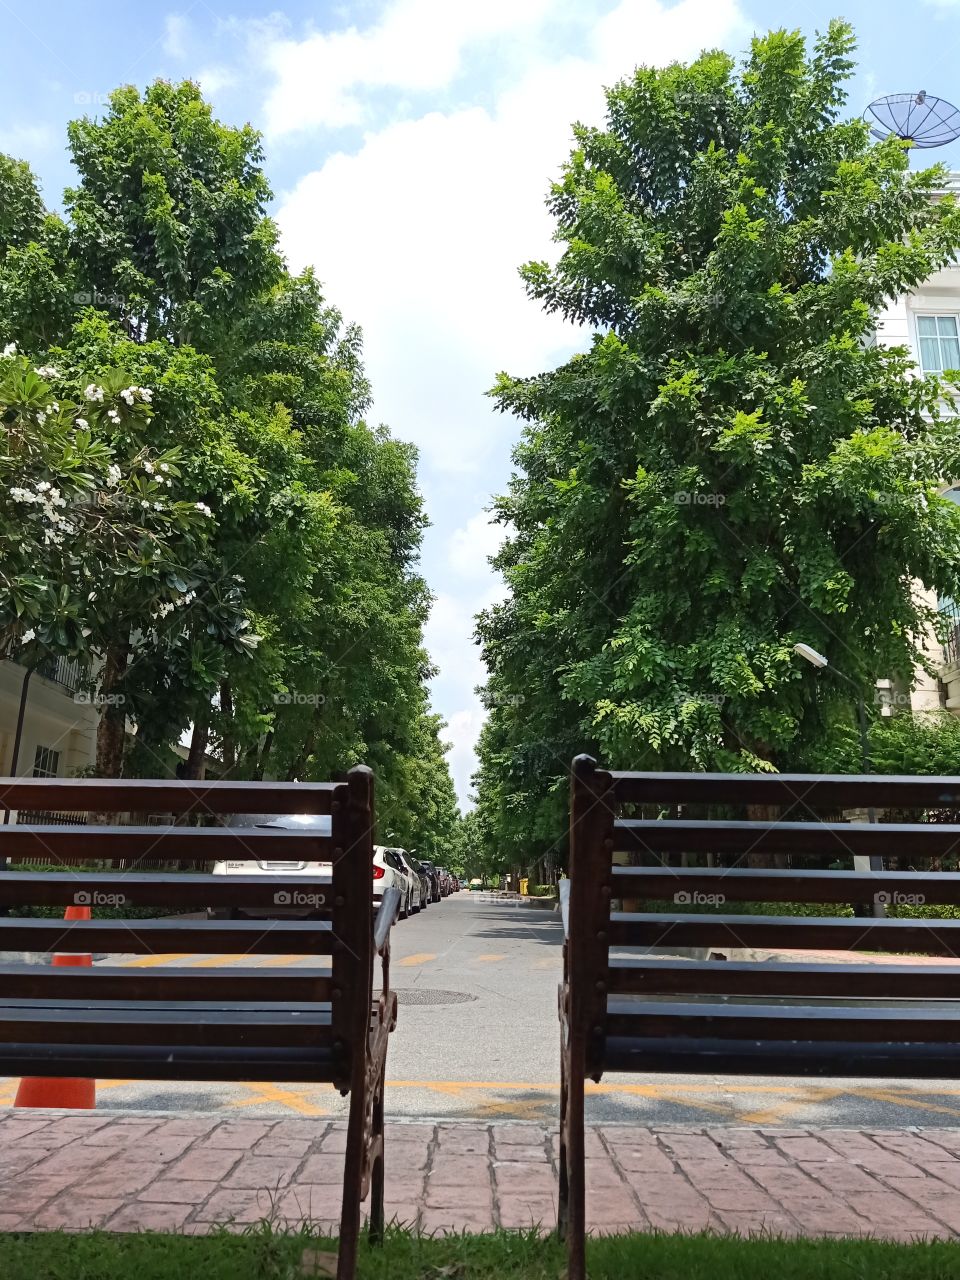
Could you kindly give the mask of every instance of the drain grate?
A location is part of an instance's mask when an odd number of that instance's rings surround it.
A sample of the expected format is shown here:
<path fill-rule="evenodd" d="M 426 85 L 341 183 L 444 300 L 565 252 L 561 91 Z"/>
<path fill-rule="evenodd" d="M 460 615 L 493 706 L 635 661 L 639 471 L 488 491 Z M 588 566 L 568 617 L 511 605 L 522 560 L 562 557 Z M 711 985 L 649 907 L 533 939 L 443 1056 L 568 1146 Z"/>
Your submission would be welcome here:
<path fill-rule="evenodd" d="M 446 1005 L 461 1004 L 477 1000 L 477 996 L 467 993 L 445 990 L 428 989 L 417 987 L 410 988 L 395 988 L 399 1005 Z"/>

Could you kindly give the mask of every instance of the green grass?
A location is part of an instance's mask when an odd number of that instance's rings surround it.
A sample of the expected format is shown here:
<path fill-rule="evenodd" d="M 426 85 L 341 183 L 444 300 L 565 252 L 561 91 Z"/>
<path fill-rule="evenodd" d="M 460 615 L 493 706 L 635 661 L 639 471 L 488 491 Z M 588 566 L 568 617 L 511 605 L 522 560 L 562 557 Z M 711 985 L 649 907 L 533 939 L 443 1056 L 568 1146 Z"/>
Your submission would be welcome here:
<path fill-rule="evenodd" d="M 263 1223 L 239 1234 L 221 1230 L 207 1237 L 164 1234 L 114 1235 L 102 1232 L 0 1234 L 0 1277 L 9 1280 L 296 1280 L 329 1274 L 311 1263 L 315 1253 L 326 1259 L 336 1244 L 305 1231 L 283 1232 Z M 941 1242 L 898 1244 L 875 1241 L 752 1239 L 698 1235 L 684 1236 L 638 1235 L 597 1239 L 588 1243 L 588 1268 L 591 1280 L 874 1280 L 955 1280 L 960 1274 L 960 1245 Z M 497 1235 L 427 1238 L 392 1229 L 383 1250 L 362 1246 L 358 1277 L 365 1280 L 562 1280 L 565 1258 L 558 1242 L 528 1233 L 501 1233 Z"/>

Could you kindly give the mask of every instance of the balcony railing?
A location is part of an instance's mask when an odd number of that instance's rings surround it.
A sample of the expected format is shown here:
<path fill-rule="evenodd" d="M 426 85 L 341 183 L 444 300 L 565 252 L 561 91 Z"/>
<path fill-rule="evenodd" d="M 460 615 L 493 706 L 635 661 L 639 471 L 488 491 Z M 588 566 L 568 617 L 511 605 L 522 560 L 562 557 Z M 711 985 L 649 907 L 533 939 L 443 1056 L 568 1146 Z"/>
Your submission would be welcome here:
<path fill-rule="evenodd" d="M 62 657 L 45 659 L 36 667 L 36 674 L 57 684 L 67 691 L 73 693 L 80 689 L 83 673 L 83 668 L 77 660 L 73 660 Z"/>
<path fill-rule="evenodd" d="M 941 615 L 946 619 L 949 629 L 943 645 L 944 659 L 947 666 L 960 665 L 960 606 L 952 600 L 942 600 L 939 607 Z"/>

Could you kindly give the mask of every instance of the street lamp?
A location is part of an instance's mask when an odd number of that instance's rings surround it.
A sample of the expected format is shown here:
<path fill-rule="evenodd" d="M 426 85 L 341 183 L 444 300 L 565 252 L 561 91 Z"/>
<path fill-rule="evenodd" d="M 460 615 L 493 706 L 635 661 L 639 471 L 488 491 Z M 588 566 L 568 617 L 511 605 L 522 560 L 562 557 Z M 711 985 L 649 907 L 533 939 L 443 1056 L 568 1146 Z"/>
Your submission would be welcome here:
<path fill-rule="evenodd" d="M 832 671 L 852 687 L 856 695 L 861 754 L 862 773 L 867 774 L 871 772 L 868 744 L 868 729 L 865 705 L 859 686 L 848 676 L 835 667 L 831 667 Z M 794 645 L 794 652 L 819 670 L 830 666 L 828 658 L 806 643 L 799 642 Z M 883 871 L 882 857 L 876 855 L 866 856 L 854 854 L 854 868 L 858 871 Z M 885 916 L 883 905 L 875 902 L 873 906 L 873 915 L 880 918 Z M 876 811 L 871 805 L 867 810 L 868 823 L 876 823 Z"/>

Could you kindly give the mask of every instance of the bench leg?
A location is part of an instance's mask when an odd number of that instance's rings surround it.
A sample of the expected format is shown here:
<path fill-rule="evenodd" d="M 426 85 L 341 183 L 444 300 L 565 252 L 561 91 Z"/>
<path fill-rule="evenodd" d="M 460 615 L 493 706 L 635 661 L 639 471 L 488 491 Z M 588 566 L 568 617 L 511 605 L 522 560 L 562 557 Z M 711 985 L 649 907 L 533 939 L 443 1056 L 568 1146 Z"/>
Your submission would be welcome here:
<path fill-rule="evenodd" d="M 385 1178 L 384 1120 L 385 1062 L 377 1082 L 372 1111 L 372 1137 L 374 1149 L 377 1153 L 374 1160 L 371 1179 L 371 1203 L 369 1233 L 370 1242 L 374 1245 L 382 1245 L 384 1237 L 384 1202 Z"/>
<path fill-rule="evenodd" d="M 569 1045 L 561 1045 L 561 1102 L 558 1237 L 566 1241 L 568 1257 L 568 1280 L 585 1280 L 585 1186 L 584 1147 L 584 1079 L 582 1059 L 578 1062 Z"/>
<path fill-rule="evenodd" d="M 336 1280 L 354 1280 L 356 1268 L 360 1228 L 363 1173 L 366 1094 L 362 1072 L 360 1071 L 351 1090 L 345 1160 L 342 1207 L 339 1238 Z"/>

